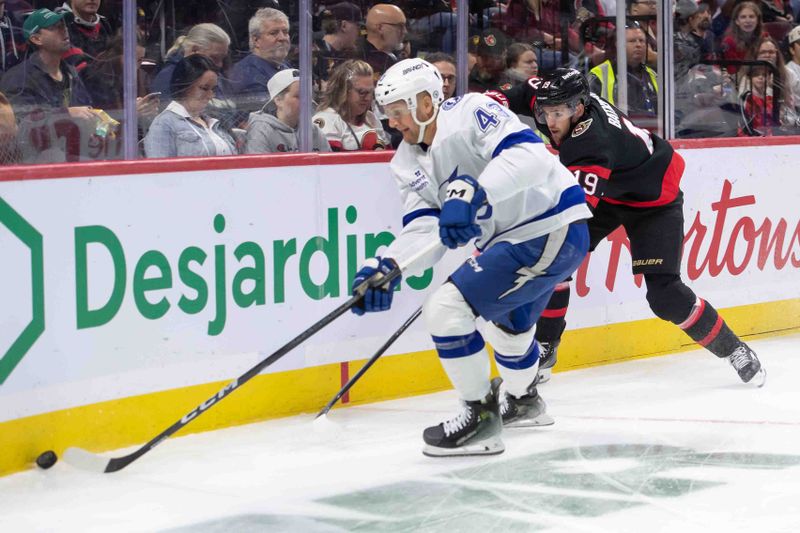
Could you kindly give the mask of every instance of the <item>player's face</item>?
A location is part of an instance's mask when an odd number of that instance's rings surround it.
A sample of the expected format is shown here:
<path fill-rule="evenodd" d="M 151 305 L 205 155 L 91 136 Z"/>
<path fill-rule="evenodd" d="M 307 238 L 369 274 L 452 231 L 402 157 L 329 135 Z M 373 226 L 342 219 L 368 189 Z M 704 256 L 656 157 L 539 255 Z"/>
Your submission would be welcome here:
<path fill-rule="evenodd" d="M 384 106 L 384 112 L 388 118 L 390 127 L 394 128 L 401 132 L 403 140 L 411 144 L 417 143 L 420 127 L 414 120 L 406 103 L 402 101 L 397 101 Z"/>
<path fill-rule="evenodd" d="M 537 119 L 542 122 L 545 122 L 551 134 L 551 140 L 556 144 L 560 144 L 570 130 L 573 123 L 573 117 L 578 116 L 577 111 L 582 112 L 582 104 L 576 109 L 572 109 L 566 104 L 537 107 Z"/>

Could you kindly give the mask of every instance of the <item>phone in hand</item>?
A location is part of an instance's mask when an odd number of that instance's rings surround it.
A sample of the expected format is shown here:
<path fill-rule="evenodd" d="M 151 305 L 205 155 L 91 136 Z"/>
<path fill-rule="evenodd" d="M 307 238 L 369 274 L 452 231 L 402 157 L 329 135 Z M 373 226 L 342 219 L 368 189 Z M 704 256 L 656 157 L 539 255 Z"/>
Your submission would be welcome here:
<path fill-rule="evenodd" d="M 145 99 L 149 99 L 156 98 L 162 94 L 161 92 L 154 92 L 148 94 L 143 97 Z"/>

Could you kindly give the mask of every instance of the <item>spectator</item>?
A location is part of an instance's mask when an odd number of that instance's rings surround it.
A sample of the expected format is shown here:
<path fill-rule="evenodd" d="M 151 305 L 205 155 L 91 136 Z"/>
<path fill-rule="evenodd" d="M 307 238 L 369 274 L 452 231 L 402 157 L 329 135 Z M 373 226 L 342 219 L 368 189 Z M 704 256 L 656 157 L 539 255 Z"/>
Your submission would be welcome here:
<path fill-rule="evenodd" d="M 0 0 L 0 74 L 1 74 L 20 62 L 23 56 L 25 40 L 19 27 L 14 25 L 11 18 L 5 11 L 6 5 L 6 0 Z"/>
<path fill-rule="evenodd" d="M 98 13 L 102 0 L 71 0 L 69 4 L 65 2 L 56 12 L 64 14 L 64 20 L 68 30 L 72 47 L 63 58 L 72 65 L 80 72 L 102 52 L 106 49 L 108 44 L 114 33 L 110 21 Z"/>
<path fill-rule="evenodd" d="M 366 37 L 362 43 L 362 58 L 371 66 L 376 80 L 390 67 L 398 61 L 397 55 L 403 48 L 404 39 L 407 31 L 406 25 L 407 21 L 403 12 L 399 7 L 388 4 L 377 4 L 368 11 L 366 19 Z"/>
<path fill-rule="evenodd" d="M 167 53 L 166 62 L 153 80 L 150 87 L 150 92 L 158 92 L 168 99 L 170 95 L 169 89 L 173 73 L 177 65 L 183 58 L 198 54 L 205 56 L 214 64 L 218 71 L 222 71 L 224 64 L 229 52 L 230 38 L 219 26 L 209 23 L 202 23 L 192 27 L 185 36 L 179 37 Z"/>
<path fill-rule="evenodd" d="M 363 17 L 360 10 L 355 4 L 348 2 L 340 2 L 325 9 L 321 14 L 321 28 L 324 34 L 322 38 L 315 41 L 315 47 L 313 57 L 315 79 L 320 82 L 327 80 L 333 68 L 345 61 L 356 57 L 358 40 Z"/>
<path fill-rule="evenodd" d="M 757 4 L 749 1 L 745 1 L 735 5 L 731 16 L 732 22 L 726 32 L 721 44 L 722 58 L 729 60 L 742 60 L 751 59 L 756 56 L 758 43 L 763 34 L 763 29 L 761 11 Z M 733 75 L 739 68 L 735 66 L 729 66 L 728 71 Z"/>
<path fill-rule="evenodd" d="M 740 94 L 744 105 L 744 115 L 747 121 L 740 126 L 739 136 L 754 136 L 772 135 L 772 128 L 777 125 L 773 117 L 773 97 L 767 93 L 767 87 L 770 82 L 770 74 L 767 67 L 757 65 L 746 69 L 747 73 L 745 90 Z"/>
<path fill-rule="evenodd" d="M 103 109 L 117 121 L 122 122 L 124 105 L 123 48 L 123 37 L 120 31 L 109 43 L 109 48 L 100 55 L 79 74 L 89 93 L 94 105 Z M 137 116 L 148 125 L 159 111 L 159 95 L 154 93 L 146 94 L 144 73 L 139 68 L 137 78 L 137 91 L 136 106 Z M 143 41 L 140 37 L 136 45 L 137 68 L 141 65 L 145 52 Z"/>
<path fill-rule="evenodd" d="M 626 28 L 627 79 L 628 85 L 628 115 L 639 117 L 655 117 L 657 113 L 657 105 L 658 89 L 656 72 L 644 64 L 646 53 L 646 36 L 644 31 L 637 23 Z M 613 104 L 618 100 L 618 94 L 616 80 L 616 50 L 614 46 L 608 49 L 609 59 L 593 68 L 588 76 L 591 91 L 598 94 Z M 612 37 L 609 42 L 615 42 Z"/>
<path fill-rule="evenodd" d="M 788 47 L 791 60 L 787 64 L 787 68 L 794 72 L 797 77 L 800 78 L 800 26 L 797 26 L 791 30 L 788 35 Z"/>
<path fill-rule="evenodd" d="M 449 54 L 438 52 L 439 53 L 428 54 L 424 59 L 432 64 L 441 74 L 443 82 L 443 92 L 445 100 L 455 96 L 456 90 L 456 60 Z"/>
<path fill-rule="evenodd" d="M 658 41 L 656 33 L 656 0 L 627 0 L 629 4 L 628 13 L 633 16 L 640 16 L 653 17 L 652 20 L 643 20 L 639 23 L 645 34 L 646 42 L 646 47 L 645 51 L 646 55 L 645 64 L 655 67 L 657 64 L 657 45 Z"/>
<path fill-rule="evenodd" d="M 231 77 L 233 91 L 237 98 L 238 107 L 245 111 L 255 111 L 261 108 L 268 81 L 276 72 L 290 67 L 286 60 L 290 49 L 289 26 L 288 17 L 281 11 L 271 8 L 261 8 L 251 18 L 248 25 L 249 31 L 249 44 L 251 52 L 234 66 Z"/>
<path fill-rule="evenodd" d="M 793 71 L 786 68 L 785 63 L 777 42 L 771 37 L 764 37 L 759 44 L 757 50 L 756 60 L 767 61 L 775 66 L 775 74 L 768 77 L 772 83 L 767 86 L 766 91 L 767 95 L 774 96 L 773 92 L 773 88 L 777 87 L 779 91 L 780 97 L 778 101 L 782 112 L 788 112 L 794 115 L 794 109 L 800 102 L 800 81 Z M 788 122 L 794 123 L 794 119 Z M 741 82 L 746 83 L 744 79 Z"/>
<path fill-rule="evenodd" d="M 181 60 L 175 67 L 170 84 L 170 93 L 173 99 L 166 109 L 156 117 L 144 139 L 145 154 L 148 158 L 194 156 L 219 156 L 236 154 L 234 139 L 221 127 L 218 120 L 209 116 L 205 112 L 208 105 L 214 96 L 218 79 L 215 65 L 203 55 L 195 54 Z"/>
<path fill-rule="evenodd" d="M 506 66 L 506 50 L 510 40 L 503 33 L 495 29 L 484 30 L 479 37 L 479 41 L 476 48 L 476 62 L 469 75 L 469 92 L 482 92 L 497 89 L 500 84 L 500 78 Z"/>
<path fill-rule="evenodd" d="M 314 123 L 322 129 L 333 151 L 374 150 L 386 148 L 389 144 L 389 138 L 378 119 L 372 111 L 374 92 L 374 73 L 369 64 L 360 60 L 349 60 L 336 68 L 332 73 L 317 112 L 314 116 Z"/>
<path fill-rule="evenodd" d="M 673 39 L 675 80 L 679 85 L 687 75 L 692 67 L 701 61 L 701 40 L 693 31 L 691 19 L 700 10 L 694 0 L 678 0 L 675 10 L 675 31 Z"/>
<path fill-rule="evenodd" d="M 524 82 L 531 77 L 538 75 L 538 65 L 536 53 L 534 47 L 526 43 L 514 43 L 509 46 L 506 53 L 506 64 L 507 68 L 501 77 L 500 82 L 501 89 L 506 90 L 519 83 Z"/>
<path fill-rule="evenodd" d="M 275 74 L 268 83 L 269 99 L 262 110 L 251 114 L 247 130 L 246 153 L 298 152 L 300 144 L 298 126 L 301 104 L 299 96 L 299 71 L 294 69 L 286 69 Z M 312 124 L 312 151 L 327 152 L 331 150 L 324 133 L 316 124 Z"/>
<path fill-rule="evenodd" d="M 280 9 L 282 3 L 277 0 L 215 0 L 219 8 L 217 11 L 216 24 L 222 28 L 231 38 L 231 43 L 230 47 L 233 53 L 233 59 L 237 62 L 250 53 L 248 24 L 251 18 L 259 9 L 267 7 Z"/>
<path fill-rule="evenodd" d="M 1 92 L 0 95 L 0 165 L 7 165 L 21 162 L 21 155 L 17 141 L 18 128 L 14 112 L 10 102 Z"/>
<path fill-rule="evenodd" d="M 718 49 L 715 37 L 712 31 L 710 30 L 712 21 L 709 3 L 701 2 L 697 4 L 699 10 L 689 17 L 689 23 L 692 35 L 696 37 L 700 44 L 701 59 L 715 59 L 718 54 Z"/>
<path fill-rule="evenodd" d="M 80 157 L 81 128 L 85 126 L 93 131 L 98 119 L 91 109 L 91 99 L 76 70 L 72 66 L 61 60 L 62 55 L 70 48 L 69 36 L 62 15 L 43 8 L 35 11 L 28 16 L 23 25 L 24 36 L 34 50 L 25 61 L 11 68 L 0 80 L 0 91 L 6 95 L 13 107 L 20 126 L 20 141 L 27 160 L 54 161 L 74 160 Z M 61 130 L 70 140 L 63 145 L 55 146 L 50 131 L 58 124 Z"/>

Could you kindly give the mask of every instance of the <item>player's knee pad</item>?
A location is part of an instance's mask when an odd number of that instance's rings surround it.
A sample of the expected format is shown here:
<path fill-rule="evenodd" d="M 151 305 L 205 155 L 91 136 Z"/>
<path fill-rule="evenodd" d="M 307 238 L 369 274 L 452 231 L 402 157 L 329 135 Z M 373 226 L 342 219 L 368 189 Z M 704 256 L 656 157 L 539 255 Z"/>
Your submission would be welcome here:
<path fill-rule="evenodd" d="M 519 332 L 513 332 L 490 321 L 483 329 L 484 338 L 491 344 L 495 352 L 507 357 L 520 356 L 527 354 L 529 351 L 533 342 L 535 328 L 531 327 L 525 331 Z"/>
<path fill-rule="evenodd" d="M 682 281 L 678 274 L 644 274 L 647 291 L 647 300 L 651 309 L 658 318 L 678 324 L 684 321 L 690 313 L 696 299 L 696 295 Z"/>
<path fill-rule="evenodd" d="M 428 331 L 433 338 L 441 357 L 454 357 L 476 352 L 483 348 L 483 337 L 476 331 L 475 322 L 475 313 L 454 284 L 446 283 L 430 295 L 423 306 L 423 317 Z M 456 349 L 458 344 L 464 346 L 451 353 L 451 348 Z"/>

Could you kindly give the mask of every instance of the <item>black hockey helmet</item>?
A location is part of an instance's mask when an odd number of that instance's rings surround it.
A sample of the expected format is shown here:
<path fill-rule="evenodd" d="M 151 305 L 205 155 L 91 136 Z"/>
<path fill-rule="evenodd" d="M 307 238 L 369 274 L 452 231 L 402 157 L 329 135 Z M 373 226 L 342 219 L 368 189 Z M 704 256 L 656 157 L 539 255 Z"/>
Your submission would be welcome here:
<path fill-rule="evenodd" d="M 575 69 L 558 68 L 543 76 L 540 81 L 536 90 L 536 117 L 539 121 L 539 108 L 543 106 L 552 106 L 564 104 L 574 110 L 579 103 L 588 104 L 590 97 L 589 83 L 581 72 Z"/>

